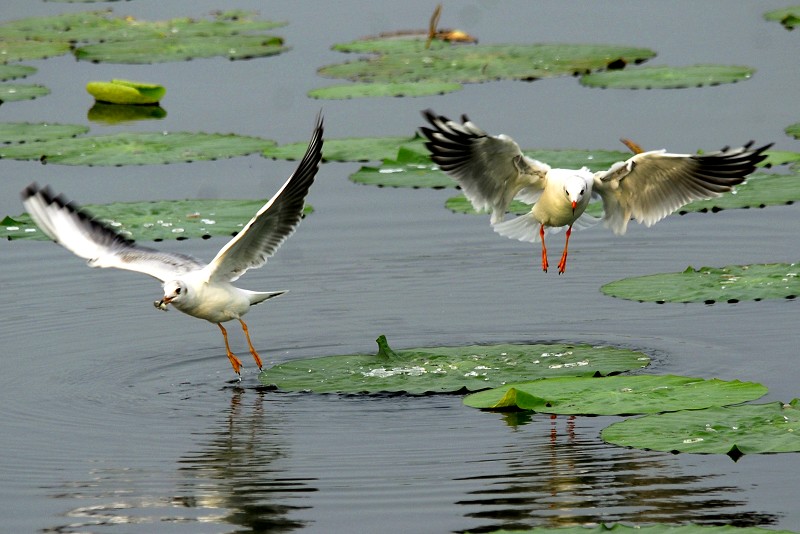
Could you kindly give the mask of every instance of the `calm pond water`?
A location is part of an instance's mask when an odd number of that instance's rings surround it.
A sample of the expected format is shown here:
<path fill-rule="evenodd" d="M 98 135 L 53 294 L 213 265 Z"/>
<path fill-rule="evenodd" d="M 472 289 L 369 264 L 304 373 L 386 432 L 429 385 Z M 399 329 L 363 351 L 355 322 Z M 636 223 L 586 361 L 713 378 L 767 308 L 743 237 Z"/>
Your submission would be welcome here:
<path fill-rule="evenodd" d="M 797 494 L 800 466 L 797 454 L 746 456 L 736 464 L 725 456 L 674 455 L 610 447 L 599 440 L 599 430 L 617 418 L 510 416 L 463 408 L 460 396 L 319 396 L 262 391 L 249 358 L 240 385 L 233 378 L 216 327 L 178 313 L 155 313 L 151 304 L 161 289 L 147 276 L 87 269 L 83 262 L 51 243 L 1 242 L 0 399 L 0 530 L 7 532 L 453 532 L 611 522 L 688 522 L 800 528 Z M 797 398 L 797 301 L 746 302 L 733 305 L 650 305 L 604 297 L 598 287 L 618 278 L 709 265 L 796 261 L 800 243 L 798 206 L 670 217 L 649 230 L 635 225 L 619 238 L 599 227 L 573 235 L 568 274 L 540 273 L 535 248 L 495 236 L 484 217 L 453 215 L 442 207 L 449 191 L 383 189 L 354 185 L 346 179 L 359 165 L 325 164 L 308 199 L 316 208 L 266 268 L 248 273 L 240 284 L 251 289 L 291 289 L 288 295 L 257 308 L 248 317 L 255 344 L 269 364 L 300 358 L 374 350 L 374 338 L 385 333 L 395 348 L 504 342 L 588 342 L 635 348 L 651 354 L 653 372 L 760 381 L 771 389 L 765 401 Z M 618 137 L 630 137 L 645 146 L 690 151 L 757 139 L 791 151 L 799 148 L 782 130 L 797 120 L 797 35 L 760 18 L 781 1 L 445 2 L 442 25 L 463 28 L 486 42 L 596 42 L 648 46 L 659 53 L 653 64 L 729 63 L 754 66 L 755 78 L 735 85 L 674 91 L 609 91 L 581 88 L 574 79 L 480 84 L 443 97 L 322 102 L 304 97 L 308 90 L 331 82 L 315 76 L 316 67 L 345 59 L 329 46 L 380 31 L 424 27 L 435 3 L 415 0 L 402 3 L 347 0 L 331 11 L 311 1 L 250 2 L 234 4 L 291 24 L 277 31 L 293 48 L 290 53 L 255 61 L 197 60 L 180 64 L 133 66 L 84 64 L 66 57 L 31 63 L 41 70 L 28 81 L 50 86 L 52 96 L 0 107 L 3 121 L 87 122 L 86 82 L 114 77 L 158 81 L 168 88 L 163 122 L 91 128 L 98 133 L 133 129 L 238 132 L 289 142 L 307 139 L 317 110 L 324 109 L 328 137 L 410 134 L 421 122 L 418 110 L 431 107 L 450 116 L 465 112 L 489 131 L 510 133 L 525 147 L 619 149 Z M 82 203 L 169 198 L 269 198 L 295 166 L 254 156 L 216 162 L 149 167 L 84 168 L 0 160 L 0 215 L 19 213 L 19 191 L 32 180 L 48 183 Z M 111 4 L 115 11 L 149 19 L 205 14 L 223 3 L 138 1 Z M 3 19 L 81 9 L 77 5 L 12 0 L 4 3 Z M 211 259 L 225 239 L 160 243 L 160 247 Z M 232 336 L 233 350 L 247 355 L 239 332 Z"/>

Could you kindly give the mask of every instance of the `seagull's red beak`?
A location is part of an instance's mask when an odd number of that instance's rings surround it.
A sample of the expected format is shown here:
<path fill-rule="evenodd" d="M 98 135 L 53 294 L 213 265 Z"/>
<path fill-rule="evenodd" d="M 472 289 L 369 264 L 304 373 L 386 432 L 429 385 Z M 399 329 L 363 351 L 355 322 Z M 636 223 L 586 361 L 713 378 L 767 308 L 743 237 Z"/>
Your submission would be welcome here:
<path fill-rule="evenodd" d="M 161 301 L 161 303 L 165 304 L 169 304 L 173 299 L 173 298 L 168 296 L 164 296 Z"/>
<path fill-rule="evenodd" d="M 573 212 L 573 215 L 576 208 L 577 204 L 577 202 L 576 201 L 572 201 L 571 204 Z"/>

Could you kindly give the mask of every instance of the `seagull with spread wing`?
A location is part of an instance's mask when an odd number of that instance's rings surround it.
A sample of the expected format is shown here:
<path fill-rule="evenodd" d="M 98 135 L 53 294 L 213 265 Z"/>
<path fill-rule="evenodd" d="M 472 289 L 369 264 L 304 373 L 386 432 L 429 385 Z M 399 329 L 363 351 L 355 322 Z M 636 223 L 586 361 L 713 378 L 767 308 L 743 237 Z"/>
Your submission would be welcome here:
<path fill-rule="evenodd" d="M 426 109 L 422 114 L 431 126 L 420 128 L 434 163 L 456 180 L 477 211 L 491 211 L 491 224 L 497 233 L 513 239 L 542 243 L 542 269 L 548 271 L 547 251 L 544 240 L 545 232 L 556 232 L 567 226 L 565 244 L 558 266 L 559 275 L 565 272 L 569 239 L 573 228 L 582 229 L 601 220 L 584 212 L 593 196 L 599 196 L 603 204 L 605 225 L 619 235 L 624 234 L 631 217 L 648 227 L 692 201 L 716 197 L 738 185 L 767 157 L 764 153 L 772 144 L 752 149 L 752 141 L 741 147 L 702 154 L 674 154 L 661 150 L 641 152 L 625 161 L 617 162 L 608 170 L 593 173 L 586 167 L 577 170 L 552 168 L 547 164 L 525 156 L 516 142 L 507 135 L 491 136 L 463 115 L 461 124 Z M 508 206 L 514 198 L 533 205 L 530 212 L 508 221 L 504 220 Z"/>
<path fill-rule="evenodd" d="M 235 319 L 240 322 L 256 365 L 261 369 L 262 362 L 250 339 L 248 328 L 242 317 L 251 306 L 280 295 L 286 291 L 255 292 L 236 287 L 231 284 L 249 269 L 262 266 L 294 231 L 302 217 L 305 199 L 317 173 L 322 156 L 323 124 L 320 115 L 304 156 L 291 176 L 279 190 L 233 238 L 219 252 L 208 265 L 187 255 L 164 252 L 136 245 L 74 204 L 54 195 L 48 187 L 42 188 L 33 183 L 22 192 L 23 204 L 33 220 L 48 237 L 80 257 L 85 258 L 91 267 L 111 267 L 147 274 L 163 282 L 164 296 L 153 304 L 164 311 L 170 303 L 180 311 L 216 324 L 223 334 L 227 355 L 235 372 L 239 375 L 242 363 L 230 350 L 227 332 L 221 323 Z"/>

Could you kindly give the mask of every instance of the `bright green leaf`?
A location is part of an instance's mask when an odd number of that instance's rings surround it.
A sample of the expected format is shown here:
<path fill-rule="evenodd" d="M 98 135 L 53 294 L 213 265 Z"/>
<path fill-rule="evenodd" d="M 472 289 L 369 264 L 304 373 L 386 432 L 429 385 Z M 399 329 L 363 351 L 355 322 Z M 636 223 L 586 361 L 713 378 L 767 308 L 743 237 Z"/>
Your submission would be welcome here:
<path fill-rule="evenodd" d="M 712 380 L 671 375 L 638 375 L 633 376 L 583 377 L 568 377 L 550 378 L 510 384 L 466 396 L 463 404 L 480 409 L 506 409 L 512 406 L 511 401 L 515 401 L 515 408 L 553 414 L 612 415 L 639 414 L 683 410 L 694 410 L 708 407 L 741 403 L 759 398 L 767 392 L 767 387 L 751 382 Z M 511 389 L 517 390 L 509 396 Z"/>
<path fill-rule="evenodd" d="M 145 105 L 156 104 L 162 99 L 166 92 L 165 88 L 159 84 L 140 82 L 118 79 L 113 79 L 109 82 L 87 82 L 86 89 L 97 101 L 114 104 L 139 105 Z"/>
<path fill-rule="evenodd" d="M 134 105 L 112 104 L 99 102 L 95 102 L 88 112 L 87 117 L 89 121 L 105 124 L 117 124 L 136 121 L 147 120 L 159 120 L 167 117 L 167 112 L 158 105 L 146 105 L 148 106 Z"/>
<path fill-rule="evenodd" d="M 785 129 L 785 132 L 796 139 L 800 139 L 800 123 L 796 123 L 789 126 Z"/>
<path fill-rule="evenodd" d="M 382 335 L 378 340 L 380 352 L 376 355 L 349 355 L 308 358 L 279 364 L 262 372 L 258 379 L 266 385 L 274 385 L 285 391 L 310 391 L 318 393 L 352 393 L 405 392 L 411 394 L 438 392 L 474 391 L 497 386 L 506 382 L 548 376 L 586 376 L 615 373 L 647 366 L 650 359 L 642 353 L 618 348 L 563 344 L 467 346 L 463 347 L 432 347 L 391 351 Z"/>
<path fill-rule="evenodd" d="M 693 453 L 729 454 L 736 459 L 743 454 L 794 452 L 800 452 L 800 413 L 799 400 L 795 399 L 789 404 L 778 402 L 764 404 L 750 404 L 728 407 L 714 407 L 702 410 L 676 412 L 630 419 L 613 424 L 602 431 L 601 437 L 605 441 L 616 445 L 661 451 Z"/>

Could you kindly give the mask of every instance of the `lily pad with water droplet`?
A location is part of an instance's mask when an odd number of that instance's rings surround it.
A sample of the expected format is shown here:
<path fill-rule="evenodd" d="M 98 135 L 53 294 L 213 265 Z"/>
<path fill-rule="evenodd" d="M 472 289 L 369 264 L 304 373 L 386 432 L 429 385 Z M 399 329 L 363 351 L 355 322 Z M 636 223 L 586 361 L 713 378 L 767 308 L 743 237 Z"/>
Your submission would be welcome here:
<path fill-rule="evenodd" d="M 692 410 L 740 403 L 756 399 L 766 394 L 767 388 L 755 382 L 728 381 L 671 375 L 638 375 L 633 376 L 583 377 L 561 377 L 507 384 L 493 389 L 472 394 L 464 398 L 464 404 L 475 408 L 500 410 L 519 409 L 553 414 L 612 415 L 641 414 L 683 410 Z"/>
<path fill-rule="evenodd" d="M 580 79 L 580 84 L 591 87 L 622 89 L 669 89 L 710 86 L 736 82 L 749 79 L 754 74 L 755 70 L 749 67 L 741 66 L 717 65 L 693 65 L 680 67 L 662 66 L 652 66 L 610 71 L 599 72 L 583 75 Z"/>
<path fill-rule="evenodd" d="M 419 152 L 423 146 L 422 139 L 418 136 L 406 137 L 353 138 L 337 139 L 326 139 L 323 154 L 323 161 L 355 162 L 378 161 L 395 157 L 400 147 L 405 146 L 409 148 L 416 146 L 415 150 Z M 275 159 L 300 160 L 307 149 L 307 141 L 281 145 L 277 145 L 268 148 L 261 153 L 266 157 Z"/>
<path fill-rule="evenodd" d="M 773 21 L 780 22 L 786 29 L 790 30 L 794 29 L 795 26 L 800 25 L 800 5 L 797 5 L 770 11 L 764 14 L 764 18 L 769 21 Z"/>
<path fill-rule="evenodd" d="M 623 279 L 603 285 L 600 290 L 607 295 L 630 300 L 661 303 L 670 302 L 702 302 L 708 304 L 719 302 L 736 303 L 741 301 L 771 299 L 793 299 L 800 295 L 800 264 L 773 263 L 769 264 L 735 265 L 720 268 L 708 267 L 697 269 L 690 267 L 679 273 L 664 273 Z"/>
<path fill-rule="evenodd" d="M 89 128 L 83 125 L 75 124 L 45 123 L 32 123 L 24 122 L 4 123 L 0 122 L 0 143 L 4 144 L 21 143 L 28 143 L 53 139 L 58 139 L 77 136 L 87 132 Z"/>
<path fill-rule="evenodd" d="M 695 411 L 682 411 L 630 419 L 615 423 L 604 429 L 601 434 L 602 440 L 617 445 L 652 450 L 671 452 L 715 454 L 727 454 L 736 459 L 745 454 L 800 452 L 800 399 L 795 399 L 788 404 L 777 402 L 726 407 L 716 407 Z"/>
<path fill-rule="evenodd" d="M 219 134 L 180 132 L 167 133 L 135 132 L 72 138 L 0 147 L 0 158 L 27 160 L 40 160 L 44 162 L 71 165 L 111 166 L 157 164 L 213 160 L 245 155 L 261 151 L 275 143 L 269 140 L 232 134 Z"/>
<path fill-rule="evenodd" d="M 99 220 L 111 225 L 118 232 L 131 239 L 138 241 L 159 241 L 175 239 L 204 238 L 219 236 L 230 236 L 240 231 L 265 203 L 268 199 L 242 200 L 197 199 L 193 200 L 170 200 L 146 202 L 127 202 L 84 206 L 85 210 Z M 16 216 L 6 217 L 0 224 L 0 238 L 14 240 L 19 239 L 48 240 L 26 214 Z M 314 211 L 310 205 L 306 205 L 304 215 Z"/>
<path fill-rule="evenodd" d="M 260 382 L 287 391 L 309 391 L 319 393 L 359 393 L 404 392 L 410 394 L 441 393 L 463 391 L 474 391 L 497 386 L 505 382 L 549 376 L 581 376 L 616 373 L 631 369 L 637 369 L 649 365 L 649 359 L 644 353 L 619 348 L 564 344 L 517 345 L 513 344 L 455 347 L 431 347 L 393 351 L 383 335 L 377 339 L 379 350 L 376 355 L 346 355 L 304 359 L 279 364 L 259 374 Z"/>
<path fill-rule="evenodd" d="M 0 83 L 0 102 L 11 102 L 25 100 L 30 100 L 50 94 L 50 89 L 44 86 L 36 84 L 22 84 Z"/>
<path fill-rule="evenodd" d="M 38 71 L 35 67 L 24 65 L 14 65 L 0 64 L 0 81 L 4 82 L 7 81 L 26 77 L 33 74 Z"/>

